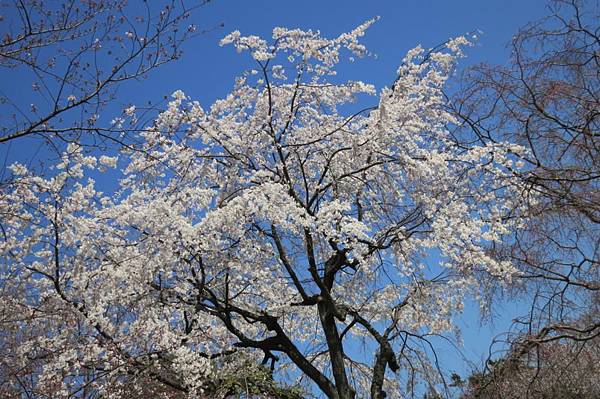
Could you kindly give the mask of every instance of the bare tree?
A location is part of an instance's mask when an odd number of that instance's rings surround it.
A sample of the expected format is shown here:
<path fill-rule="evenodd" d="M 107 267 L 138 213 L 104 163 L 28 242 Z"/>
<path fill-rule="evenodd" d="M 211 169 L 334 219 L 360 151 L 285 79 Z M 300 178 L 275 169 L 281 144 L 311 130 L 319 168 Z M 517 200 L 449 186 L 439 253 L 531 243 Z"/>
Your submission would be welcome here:
<path fill-rule="evenodd" d="M 501 397 L 507 399 L 527 398 L 538 399 L 597 399 L 600 395 L 600 381 L 598 377 L 600 370 L 600 341 L 596 339 L 582 342 L 574 340 L 558 340 L 539 346 L 520 346 L 521 342 L 528 342 L 527 337 L 522 341 L 517 339 L 507 356 L 495 361 L 489 361 L 485 371 L 473 373 L 466 381 L 460 381 L 465 386 L 461 399 L 489 399 Z"/>
<path fill-rule="evenodd" d="M 597 343 L 600 332 L 598 301 L 600 290 L 600 35 L 600 7 L 595 1 L 557 0 L 550 3 L 551 15 L 520 30 L 511 43 L 512 56 L 509 66 L 481 65 L 468 72 L 464 78 L 462 90 L 454 98 L 454 111 L 463 121 L 473 140 L 487 143 L 505 140 L 515 141 L 528 148 L 530 154 L 520 159 L 526 166 L 526 173 L 520 173 L 538 199 L 529 203 L 530 218 L 524 231 L 516 232 L 510 240 L 492 250 L 496 256 L 516 262 L 520 270 L 514 285 L 532 305 L 526 315 L 515 320 L 517 333 L 508 341 L 515 347 L 517 358 L 537 348 L 541 351 L 570 345 L 568 341 Z"/>
<path fill-rule="evenodd" d="M 126 0 L 108 0 L 90 1 L 66 0 L 55 2 L 36 0 L 3 0 L 1 4 L 2 19 L 0 23 L 0 73 L 4 76 L 0 94 L 0 144 L 28 136 L 37 136 L 51 140 L 77 141 L 92 144 L 101 139 L 126 143 L 124 136 L 129 130 L 115 124 L 99 123 L 98 118 L 101 111 L 116 99 L 117 88 L 126 81 L 140 79 L 156 68 L 180 57 L 182 43 L 187 39 L 202 32 L 191 23 L 191 12 L 207 4 L 209 0 L 180 1 L 170 0 L 133 2 L 129 4 Z M 19 81 L 19 97 L 6 92 L 15 79 Z M 33 95 L 23 94 L 33 90 Z"/>

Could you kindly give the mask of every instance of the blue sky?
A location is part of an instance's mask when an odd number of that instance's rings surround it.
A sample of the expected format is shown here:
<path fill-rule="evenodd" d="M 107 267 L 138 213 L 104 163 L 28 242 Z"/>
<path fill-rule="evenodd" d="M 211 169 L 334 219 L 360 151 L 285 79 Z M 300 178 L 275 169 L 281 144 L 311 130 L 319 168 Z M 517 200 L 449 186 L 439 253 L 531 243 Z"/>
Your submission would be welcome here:
<path fill-rule="evenodd" d="M 354 27 L 375 16 L 382 17 L 368 32 L 364 42 L 375 56 L 343 66 L 341 78 L 366 81 L 380 88 L 393 82 L 396 70 L 406 51 L 419 44 L 425 47 L 435 46 L 451 37 L 475 31 L 481 31 L 480 38 L 476 46 L 467 51 L 468 58 L 461 61 L 461 68 L 478 62 L 505 63 L 508 56 L 506 44 L 519 27 L 546 14 L 546 0 L 373 0 L 369 2 L 352 0 L 261 1 L 227 0 L 214 0 L 212 3 L 196 12 L 190 21 L 198 25 L 199 30 L 218 27 L 205 34 L 196 37 L 185 45 L 182 59 L 158 69 L 144 81 L 127 83 L 120 88 L 118 102 L 113 109 L 105 110 L 102 118 L 105 122 L 113 119 L 124 106 L 131 104 L 142 104 L 149 100 L 155 103 L 179 88 L 207 108 L 214 100 L 227 94 L 233 84 L 233 78 L 244 69 L 253 67 L 248 54 L 237 54 L 232 47 L 218 47 L 219 40 L 232 30 L 239 30 L 244 34 L 255 34 L 269 38 L 273 27 L 279 26 L 318 29 L 327 36 L 335 36 Z M 518 302 L 507 302 L 494 324 L 481 327 L 476 306 L 468 305 L 465 319 L 459 324 L 463 326 L 464 354 L 469 361 L 479 364 L 487 355 L 492 336 L 507 329 L 519 306 Z M 16 79 L 9 81 L 5 74 L 0 85 L 3 90 L 13 93 L 24 102 L 32 95 L 28 85 Z M 449 346 L 443 346 L 440 355 L 447 357 L 448 368 L 464 375 L 465 367 L 460 358 Z M 7 155 L 8 146 L 0 147 L 0 156 L 15 160 L 31 154 L 31 149 L 16 143 Z"/>
<path fill-rule="evenodd" d="M 475 31 L 483 32 L 476 47 L 471 49 L 461 66 L 483 61 L 500 63 L 505 60 L 508 52 L 505 45 L 520 26 L 544 15 L 546 2 L 541 0 L 382 0 L 363 1 L 351 0 L 307 0 L 303 1 L 279 0 L 216 0 L 195 14 L 194 21 L 200 29 L 212 28 L 222 22 L 224 26 L 194 39 L 185 46 L 185 53 L 180 61 L 166 66 L 136 88 L 136 97 L 145 100 L 181 89 L 206 105 L 217 97 L 222 96 L 231 88 L 234 76 L 242 69 L 250 66 L 248 54 L 239 56 L 231 47 L 218 47 L 218 40 L 232 30 L 239 30 L 244 34 L 254 34 L 269 38 L 273 27 L 279 26 L 318 29 L 325 35 L 334 36 L 351 29 L 368 19 L 377 16 L 382 17 L 368 32 L 363 41 L 376 56 L 354 63 L 347 73 L 348 79 L 362 79 L 381 87 L 393 81 L 397 67 L 406 51 L 418 44 L 428 47 L 434 46 L 451 37 Z"/>

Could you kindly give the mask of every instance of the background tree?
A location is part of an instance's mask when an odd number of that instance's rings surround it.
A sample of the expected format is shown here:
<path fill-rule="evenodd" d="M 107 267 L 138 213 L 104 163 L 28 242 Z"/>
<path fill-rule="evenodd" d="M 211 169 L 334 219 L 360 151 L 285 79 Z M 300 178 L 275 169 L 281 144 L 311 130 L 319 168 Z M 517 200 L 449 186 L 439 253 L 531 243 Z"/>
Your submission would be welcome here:
<path fill-rule="evenodd" d="M 413 392 L 419 381 L 441 382 L 431 336 L 454 331 L 453 317 L 461 313 L 464 299 L 487 285 L 508 280 L 514 271 L 510 263 L 489 256 L 489 247 L 520 226 L 525 186 L 515 175 L 520 146 L 502 142 L 458 146 L 445 126 L 457 120 L 447 111 L 442 89 L 467 39 L 460 37 L 431 52 L 418 47 L 407 54 L 393 86 L 377 94 L 371 85 L 338 79 L 335 68 L 345 51 L 357 57 L 368 53 L 359 40 L 373 20 L 331 40 L 316 32 L 275 28 L 271 42 L 235 31 L 221 41 L 251 54 L 254 67 L 238 77 L 231 93 L 206 110 L 179 90 L 154 123 L 138 134 L 140 152 L 124 150 L 118 157 L 88 155 L 76 142 L 70 144 L 57 165 L 41 178 L 22 164 L 11 165 L 12 175 L 0 198 L 5 289 L 16 293 L 8 307 L 28 316 L 27 329 L 47 328 L 45 336 L 23 337 L 14 350 L 20 355 L 43 352 L 52 358 L 36 374 L 35 389 L 54 387 L 55 397 L 74 395 L 90 385 L 98 395 L 142 394 L 149 386 L 147 380 L 194 398 L 208 393 L 217 377 L 244 380 L 263 364 L 302 382 L 307 389 L 335 399 L 398 397 Z M 116 193 L 102 193 L 93 178 L 112 167 L 122 176 Z M 352 105 L 369 100 L 369 107 Z"/>
<path fill-rule="evenodd" d="M 596 351 L 600 332 L 598 298 L 600 291 L 600 122 L 600 9 L 595 1 L 559 0 L 550 3 L 551 15 L 520 30 L 513 40 L 511 63 L 506 67 L 483 65 L 473 69 L 463 78 L 464 88 L 454 99 L 455 111 L 471 131 L 476 142 L 489 143 L 508 139 L 527 147 L 528 155 L 522 158 L 527 170 L 519 176 L 539 198 L 531 203 L 527 228 L 516 232 L 511 239 L 494 248 L 493 252 L 498 258 L 512 261 L 519 269 L 514 289 L 523 294 L 522 300 L 531 305 L 529 312 L 516 320 L 515 330 L 508 338 L 513 353 L 508 356 L 520 359 L 519 350 L 523 355 L 538 351 L 537 362 L 549 361 L 539 373 L 547 384 L 557 373 L 546 371 L 556 359 L 542 354 L 556 349 L 564 366 L 584 367 L 585 361 L 577 358 Z M 589 341 L 592 349 L 577 349 Z M 564 372 L 574 377 L 578 370 Z M 569 353 L 574 359 L 565 359 Z M 527 372 L 530 377 L 539 375 Z"/>
<path fill-rule="evenodd" d="M 523 336 L 521 340 L 517 340 L 509 352 L 503 358 L 488 362 L 486 370 L 472 374 L 468 379 L 463 393 L 460 397 L 464 399 L 482 399 L 502 397 L 508 399 L 516 398 L 573 399 L 594 399 L 600 397 L 599 365 L 600 353 L 599 340 L 578 341 L 574 340 L 557 340 L 535 347 L 528 346 L 527 351 L 519 344 L 528 342 L 528 338 Z"/>

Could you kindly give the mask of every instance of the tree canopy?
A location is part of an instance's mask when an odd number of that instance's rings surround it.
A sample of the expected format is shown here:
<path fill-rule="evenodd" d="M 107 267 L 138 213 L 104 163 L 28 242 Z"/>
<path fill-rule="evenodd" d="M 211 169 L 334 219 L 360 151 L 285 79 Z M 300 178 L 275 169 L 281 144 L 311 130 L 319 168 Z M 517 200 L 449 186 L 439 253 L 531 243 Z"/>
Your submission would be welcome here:
<path fill-rule="evenodd" d="M 330 398 L 350 398 L 370 392 L 371 397 L 398 396 L 403 389 L 397 381 L 412 373 L 430 374 L 433 366 L 421 345 L 428 335 L 453 329 L 453 316 L 461 311 L 465 295 L 475 294 L 480 284 L 473 274 L 480 271 L 499 281 L 511 278 L 512 264 L 489 257 L 486 249 L 520 224 L 522 182 L 513 177 L 520 147 L 509 142 L 458 147 L 445 126 L 455 119 L 445 108 L 442 87 L 468 40 L 461 36 L 430 52 L 419 47 L 407 53 L 394 84 L 377 94 L 371 85 L 358 81 L 340 82 L 334 71 L 344 52 L 360 57 L 368 52 L 359 40 L 373 20 L 331 40 L 316 32 L 276 28 L 270 41 L 233 32 L 220 42 L 250 53 L 257 66 L 240 74 L 230 95 L 205 109 L 178 90 L 164 112 L 139 136 L 144 145 L 114 157 L 87 155 L 78 144 L 70 144 L 57 165 L 45 176 L 36 175 L 20 164 L 11 165 L 13 179 L 5 185 L 1 203 L 4 239 L 2 250 L 13 276 L 4 283 L 19 293 L 7 306 L 19 308 L 19 314 L 36 314 L 27 327 L 45 329 L 46 335 L 23 340 L 18 348 L 24 359 L 35 354 L 57 357 L 39 373 L 44 386 L 61 385 L 66 396 L 81 388 L 82 375 L 94 373 L 91 383 L 99 391 L 127 381 L 127 390 L 150 375 L 179 391 L 199 396 L 214 377 L 228 372 L 222 359 L 233 351 L 263 356 L 309 381 Z M 112 195 L 96 190 L 94 174 L 116 167 L 121 187 Z M 367 358 L 350 354 L 350 341 L 367 339 L 375 353 Z M 351 106 L 365 95 L 376 98 L 374 106 L 356 110 Z"/>

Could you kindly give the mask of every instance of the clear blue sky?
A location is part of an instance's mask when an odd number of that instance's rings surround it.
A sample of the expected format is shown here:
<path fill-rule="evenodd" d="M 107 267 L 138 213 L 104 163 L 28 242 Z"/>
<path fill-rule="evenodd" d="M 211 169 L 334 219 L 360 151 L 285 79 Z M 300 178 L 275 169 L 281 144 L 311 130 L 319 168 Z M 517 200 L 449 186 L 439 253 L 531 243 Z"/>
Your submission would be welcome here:
<path fill-rule="evenodd" d="M 217 44 L 221 37 L 233 30 L 239 30 L 244 34 L 255 34 L 269 38 L 273 26 L 280 26 L 318 29 L 326 35 L 333 36 L 350 29 L 370 18 L 379 15 L 382 19 L 369 29 L 364 41 L 377 57 L 364 60 L 353 64 L 350 78 L 368 81 L 380 87 L 394 81 L 396 68 L 407 50 L 419 44 L 429 48 L 451 37 L 478 30 L 483 32 L 477 47 L 470 50 L 468 59 L 464 60 L 463 65 L 481 61 L 502 62 L 506 59 L 507 51 L 505 46 L 518 27 L 545 14 L 545 0 L 375 0 L 369 1 L 343 0 L 308 0 L 302 1 L 280 0 L 215 0 L 212 4 L 200 11 L 194 18 L 200 29 L 212 27 L 223 21 L 225 26 L 188 43 L 183 59 L 166 67 L 144 84 L 139 94 L 145 98 L 180 88 L 190 95 L 204 102 L 226 93 L 231 86 L 233 76 L 243 67 L 248 67 L 248 56 L 240 56 L 230 47 L 221 48 Z"/>
<path fill-rule="evenodd" d="M 482 32 L 476 47 L 469 49 L 467 58 L 461 64 L 461 68 L 478 62 L 504 63 L 508 56 L 507 43 L 519 27 L 546 14 L 546 0 L 375 0 L 367 1 L 345 0 L 307 0 L 303 1 L 275 0 L 215 0 L 195 13 L 191 19 L 200 29 L 208 29 L 224 23 L 224 27 L 215 29 L 188 42 L 182 59 L 158 69 L 144 81 L 126 83 L 119 91 L 119 101 L 114 110 L 107 109 L 102 116 L 103 121 L 109 121 L 118 115 L 118 109 L 129 104 L 142 104 L 151 99 L 154 104 L 177 89 L 182 89 L 191 97 L 200 101 L 205 108 L 215 99 L 225 95 L 231 89 L 234 77 L 242 70 L 253 66 L 247 54 L 238 55 L 232 47 L 218 47 L 218 41 L 233 29 L 270 38 L 272 27 L 279 26 L 318 29 L 326 35 L 335 36 L 375 16 L 382 17 L 368 32 L 363 41 L 376 56 L 355 62 L 344 67 L 345 78 L 373 83 L 379 88 L 389 84 L 394 80 L 397 67 L 407 50 L 419 44 L 429 48 L 451 37 L 478 30 Z M 478 363 L 487 355 L 488 346 L 494 333 L 506 330 L 519 305 L 514 302 L 506 304 L 502 317 L 498 318 L 494 326 L 481 327 L 476 309 L 468 305 L 465 319 L 460 323 L 463 327 L 464 353 L 469 360 Z M 29 87 L 16 79 L 10 82 L 3 75 L 2 89 L 15 92 L 17 96 L 30 96 Z M 439 354 L 447 356 L 446 365 L 464 375 L 465 368 L 457 355 L 446 345 Z M 17 144 L 11 147 L 10 161 L 23 157 L 30 148 Z M 8 155 L 6 146 L 0 150 L 2 158 Z"/>

